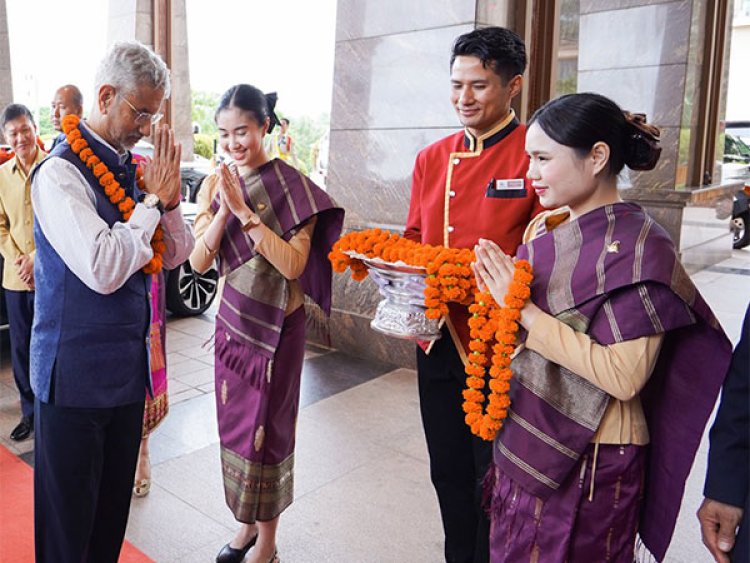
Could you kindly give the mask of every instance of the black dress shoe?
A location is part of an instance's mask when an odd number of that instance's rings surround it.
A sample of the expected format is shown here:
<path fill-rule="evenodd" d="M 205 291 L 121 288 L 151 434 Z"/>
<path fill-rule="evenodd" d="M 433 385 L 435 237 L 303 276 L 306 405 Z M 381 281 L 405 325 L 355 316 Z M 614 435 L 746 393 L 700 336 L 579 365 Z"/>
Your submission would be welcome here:
<path fill-rule="evenodd" d="M 10 435 L 10 438 L 15 441 L 20 441 L 24 440 L 29 437 L 33 429 L 33 416 L 28 417 L 23 417 L 17 426 L 13 430 Z"/>
<path fill-rule="evenodd" d="M 222 547 L 216 558 L 216 563 L 242 563 L 248 551 L 255 545 L 258 537 L 256 533 L 243 548 L 232 548 L 229 543 Z"/>

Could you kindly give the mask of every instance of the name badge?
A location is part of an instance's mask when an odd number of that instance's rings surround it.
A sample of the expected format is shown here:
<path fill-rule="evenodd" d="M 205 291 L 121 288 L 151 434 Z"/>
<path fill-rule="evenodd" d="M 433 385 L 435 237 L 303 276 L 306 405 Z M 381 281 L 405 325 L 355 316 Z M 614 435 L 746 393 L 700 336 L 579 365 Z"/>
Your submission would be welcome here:
<path fill-rule="evenodd" d="M 505 179 L 503 180 L 495 180 L 495 190 L 524 190 L 524 179 Z"/>
<path fill-rule="evenodd" d="M 486 197 L 497 198 L 524 198 L 527 196 L 527 192 L 523 178 L 517 179 L 498 179 L 492 178 L 489 183 L 486 190 Z"/>

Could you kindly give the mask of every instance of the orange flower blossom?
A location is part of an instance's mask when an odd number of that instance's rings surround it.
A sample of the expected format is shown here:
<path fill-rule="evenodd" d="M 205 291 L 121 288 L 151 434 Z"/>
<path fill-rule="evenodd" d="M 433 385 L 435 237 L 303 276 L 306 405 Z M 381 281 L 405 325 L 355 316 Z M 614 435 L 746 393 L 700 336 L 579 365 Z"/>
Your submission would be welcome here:
<path fill-rule="evenodd" d="M 104 163 L 96 156 L 87 142 L 83 137 L 79 128 L 80 117 L 70 114 L 64 117 L 62 121 L 62 128 L 73 151 L 94 174 L 112 204 L 116 206 L 122 215 L 124 220 L 128 221 L 132 214 L 136 203 L 128 196 Z M 154 254 L 150 261 L 143 267 L 143 272 L 147 274 L 158 274 L 163 269 L 163 254 L 166 248 L 162 226 L 158 225 L 151 239 L 151 246 Z M 136 180 L 139 188 L 143 191 L 144 185 L 142 169 L 138 167 L 136 171 Z"/>
<path fill-rule="evenodd" d="M 346 252 L 352 252 L 372 258 L 379 258 L 388 262 L 402 262 L 411 266 L 424 268 L 426 272 L 424 296 L 427 318 L 438 319 L 449 312 L 447 303 L 456 302 L 468 305 L 477 286 L 470 265 L 475 258 L 472 250 L 466 249 L 449 248 L 418 243 L 381 229 L 370 229 L 351 232 L 338 239 L 328 256 L 335 272 L 344 272 L 348 266 L 351 270 L 353 279 L 360 281 L 367 277 L 368 269 L 361 260 L 347 255 Z"/>
<path fill-rule="evenodd" d="M 530 285 L 533 278 L 532 267 L 528 261 L 520 260 L 515 263 L 514 277 L 504 298 L 504 307 L 500 307 L 489 293 L 477 291 L 474 296 L 474 302 L 468 309 L 472 315 L 469 321 L 470 337 L 468 361 L 465 367 L 467 389 L 463 390 L 465 420 L 472 433 L 488 441 L 492 441 L 502 426 L 510 405 L 509 392 L 512 373 L 510 366 L 519 327 L 520 312 L 530 295 Z M 490 348 L 492 352 L 489 373 L 489 395 L 485 398 L 485 372 Z"/>

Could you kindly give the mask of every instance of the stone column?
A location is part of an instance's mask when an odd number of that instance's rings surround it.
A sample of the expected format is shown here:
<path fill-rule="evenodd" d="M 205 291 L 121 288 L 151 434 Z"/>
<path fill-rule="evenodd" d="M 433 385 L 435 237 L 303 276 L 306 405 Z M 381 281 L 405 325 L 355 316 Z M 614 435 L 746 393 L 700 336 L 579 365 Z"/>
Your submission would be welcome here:
<path fill-rule="evenodd" d="M 0 108 L 4 107 L 13 101 L 13 95 L 10 54 L 7 13 L 5 0 L 0 0 L 0 76 L 5 77 L 0 82 Z"/>
<path fill-rule="evenodd" d="M 153 28 L 153 0 L 109 0 L 108 44 L 118 41 L 136 40 L 154 49 Z"/>
<path fill-rule="evenodd" d="M 172 122 L 177 138 L 182 144 L 183 160 L 192 160 L 193 147 L 191 98 L 188 64 L 187 22 L 185 0 L 171 0 L 172 20 L 172 60 L 170 65 L 171 77 L 171 86 Z M 153 0 L 110 0 L 109 11 L 108 43 L 122 40 L 137 40 L 153 49 L 154 43 Z"/>
<path fill-rule="evenodd" d="M 450 0 L 338 0 L 333 98 L 332 102 L 328 191 L 347 211 L 347 229 L 364 229 L 378 226 L 403 232 L 409 205 L 412 169 L 418 150 L 459 129 L 460 125 L 449 101 L 449 66 L 452 44 L 456 37 L 477 27 L 488 25 L 508 25 L 509 2 L 484 0 L 457 2 Z M 327 330 L 311 331 L 314 339 L 348 352 L 403 365 L 414 365 L 415 344 L 379 335 L 368 327 L 379 298 L 375 284 L 368 279 L 361 284 L 352 281 L 348 275 L 334 274 L 334 310 Z"/>
<path fill-rule="evenodd" d="M 641 203 L 668 231 L 680 249 L 683 261 L 691 272 L 731 255 L 731 240 L 726 219 L 717 219 L 716 207 L 729 196 L 733 187 L 717 187 L 685 186 L 691 136 L 697 124 L 698 112 L 693 109 L 706 85 L 701 82 L 705 38 L 703 22 L 706 14 L 706 0 L 580 0 L 578 92 L 596 91 L 610 97 L 628 111 L 647 113 L 649 121 L 661 128 L 662 155 L 655 171 L 624 174 L 622 181 L 622 197 Z"/>
<path fill-rule="evenodd" d="M 189 56 L 187 26 L 186 4 L 185 0 L 172 0 L 172 54 L 171 69 L 172 91 L 172 123 L 178 140 L 182 145 L 182 159 L 186 161 L 193 161 L 193 141 L 192 98 L 189 71 Z"/>

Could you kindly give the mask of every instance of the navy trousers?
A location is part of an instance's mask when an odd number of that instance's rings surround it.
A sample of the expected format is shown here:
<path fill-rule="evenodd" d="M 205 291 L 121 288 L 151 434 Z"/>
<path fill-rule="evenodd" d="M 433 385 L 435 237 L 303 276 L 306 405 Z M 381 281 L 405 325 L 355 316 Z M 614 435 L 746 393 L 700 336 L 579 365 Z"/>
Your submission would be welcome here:
<path fill-rule="evenodd" d="M 125 533 L 142 430 L 144 402 L 109 408 L 81 408 L 61 407 L 36 400 L 35 424 L 35 463 L 34 480 L 35 546 L 37 563 L 117 563 Z"/>
<path fill-rule="evenodd" d="M 34 415 L 34 397 L 30 382 L 29 355 L 34 306 L 34 291 L 15 291 L 4 289 L 10 336 L 11 359 L 14 378 L 20 396 L 22 415 L 28 417 Z"/>
<path fill-rule="evenodd" d="M 445 558 L 448 563 L 485 563 L 489 561 L 489 520 L 481 505 L 481 484 L 490 463 L 492 455 L 492 443 L 473 436 L 464 419 L 462 391 L 465 387 L 464 365 L 448 332 L 444 326 L 441 339 L 434 344 L 429 355 L 417 347 L 417 358 L 420 407 L 430 460 L 431 479 L 437 493 L 445 536 Z"/>

